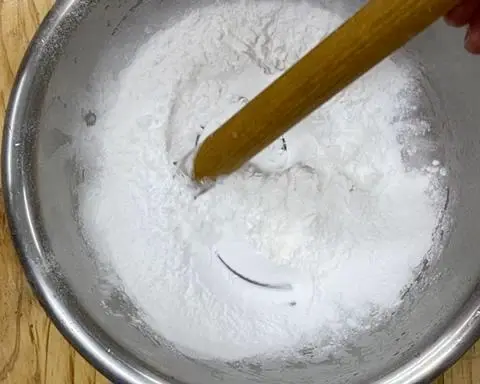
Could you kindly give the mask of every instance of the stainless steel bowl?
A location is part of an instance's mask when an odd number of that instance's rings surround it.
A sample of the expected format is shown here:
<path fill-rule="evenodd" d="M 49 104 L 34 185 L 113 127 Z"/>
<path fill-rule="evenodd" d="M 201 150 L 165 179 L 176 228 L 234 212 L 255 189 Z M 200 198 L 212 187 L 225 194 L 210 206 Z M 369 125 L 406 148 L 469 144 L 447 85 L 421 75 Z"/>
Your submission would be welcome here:
<path fill-rule="evenodd" d="M 96 97 L 107 77 L 128 65 L 136 50 L 151 34 L 169 22 L 170 16 L 188 7 L 201 7 L 211 1 L 59 0 L 39 30 L 23 62 L 9 104 L 3 150 L 3 172 L 4 194 L 13 236 L 28 277 L 43 305 L 59 329 L 85 357 L 114 382 L 129 383 L 287 383 L 412 383 L 427 382 L 449 366 L 480 336 L 480 234 L 480 64 L 463 51 L 461 34 L 439 23 L 409 44 L 407 50 L 412 59 L 418 62 L 432 91 L 429 101 L 433 106 L 436 116 L 435 134 L 442 147 L 449 172 L 450 212 L 453 224 L 442 254 L 436 262 L 426 264 L 393 317 L 368 334 L 362 334 L 344 348 L 341 356 L 313 364 L 305 361 L 278 361 L 225 363 L 190 359 L 177 352 L 163 340 L 135 320 L 135 309 L 124 294 L 109 290 L 100 277 L 101 272 L 77 228 L 73 188 L 79 177 L 73 161 L 60 162 L 54 167 L 45 167 L 45 159 L 70 138 L 62 133 L 74 122 L 94 118 Z M 332 9 L 342 2 L 342 8 L 352 13 L 362 2 L 354 0 L 322 0 Z"/>

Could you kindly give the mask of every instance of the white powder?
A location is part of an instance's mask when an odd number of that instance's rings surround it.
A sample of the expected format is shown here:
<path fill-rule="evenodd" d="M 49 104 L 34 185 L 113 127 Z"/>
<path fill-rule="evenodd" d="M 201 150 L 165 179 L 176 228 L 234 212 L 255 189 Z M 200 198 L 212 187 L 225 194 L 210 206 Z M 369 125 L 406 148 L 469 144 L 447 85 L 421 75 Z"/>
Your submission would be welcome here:
<path fill-rule="evenodd" d="M 271 353 L 287 353 L 308 343 L 319 345 L 340 343 L 349 333 L 367 330 L 399 305 L 401 292 L 413 279 L 413 271 L 428 253 L 438 214 L 430 185 L 437 173 L 405 170 L 397 133 L 414 130 L 425 131 L 427 122 L 410 117 L 418 104 L 418 85 L 409 69 L 388 59 L 255 158 L 252 165 L 226 178 L 195 200 L 198 190 L 178 168 L 178 162 L 203 138 L 303 55 L 343 20 L 327 10 L 304 3 L 244 1 L 219 4 L 188 13 L 152 37 L 118 78 L 118 96 L 112 108 L 91 127 L 84 128 L 76 144 L 79 155 L 91 176 L 79 188 L 80 215 L 85 233 L 101 259 L 113 266 L 127 293 L 141 309 L 149 325 L 189 355 L 231 360 Z M 218 260 L 217 252 L 248 277 L 292 284 L 292 290 L 262 288 L 239 279 Z"/>

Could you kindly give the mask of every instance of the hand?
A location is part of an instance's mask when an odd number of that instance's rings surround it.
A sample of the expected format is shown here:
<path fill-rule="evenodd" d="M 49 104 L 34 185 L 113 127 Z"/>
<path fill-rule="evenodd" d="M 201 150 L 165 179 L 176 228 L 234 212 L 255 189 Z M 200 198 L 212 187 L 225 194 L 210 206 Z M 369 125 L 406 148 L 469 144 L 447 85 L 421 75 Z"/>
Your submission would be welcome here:
<path fill-rule="evenodd" d="M 445 18 L 448 24 L 457 27 L 462 27 L 468 25 L 468 28 L 465 40 L 465 48 L 470 52 L 474 54 L 480 54 L 480 0 L 460 0 L 458 5 L 451 11 L 447 14 Z"/>

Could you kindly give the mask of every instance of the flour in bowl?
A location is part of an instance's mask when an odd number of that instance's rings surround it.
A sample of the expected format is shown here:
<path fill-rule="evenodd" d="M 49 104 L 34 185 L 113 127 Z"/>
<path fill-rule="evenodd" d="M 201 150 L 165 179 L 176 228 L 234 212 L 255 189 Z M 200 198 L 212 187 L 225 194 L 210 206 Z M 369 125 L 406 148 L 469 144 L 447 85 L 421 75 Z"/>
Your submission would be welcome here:
<path fill-rule="evenodd" d="M 288 354 L 308 344 L 340 343 L 348 333 L 365 331 L 393 311 L 400 302 L 402 292 L 413 280 L 415 270 L 433 247 L 432 238 L 439 219 L 440 193 L 434 187 L 441 172 L 423 172 L 407 167 L 401 159 L 406 145 L 398 139 L 406 131 L 421 134 L 429 130 L 429 123 L 415 116 L 420 92 L 414 69 L 386 60 L 253 159 L 245 168 L 221 180 L 203 194 L 182 171 L 185 157 L 213 130 L 239 109 L 343 21 L 340 17 L 325 9 L 305 2 L 243 1 L 213 5 L 186 13 L 153 36 L 139 51 L 129 67 L 117 76 L 118 96 L 111 109 L 97 119 L 97 125 L 84 127 L 76 145 L 77 157 L 89 176 L 79 187 L 79 216 L 84 234 L 100 258 L 116 271 L 124 290 L 141 310 L 149 326 L 190 356 L 232 360 L 268 354 Z"/>

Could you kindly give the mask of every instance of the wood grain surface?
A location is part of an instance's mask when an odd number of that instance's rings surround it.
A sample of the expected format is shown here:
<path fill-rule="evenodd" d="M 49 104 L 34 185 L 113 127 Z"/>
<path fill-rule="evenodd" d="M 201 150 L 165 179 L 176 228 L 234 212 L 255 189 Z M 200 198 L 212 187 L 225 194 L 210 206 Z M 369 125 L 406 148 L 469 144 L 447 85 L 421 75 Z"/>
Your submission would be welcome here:
<path fill-rule="evenodd" d="M 49 320 L 35 298 L 24 276 L 14 251 L 8 231 L 3 204 L 0 202 L 0 384 L 105 384 L 109 382 L 92 368 L 68 343 L 59 333 Z M 51 6 L 52 0 L 0 0 L 0 121 L 3 121 L 6 104 L 15 73 L 27 44 L 39 23 Z M 435 384 L 480 384 L 480 341 L 464 358 L 438 380 Z"/>

